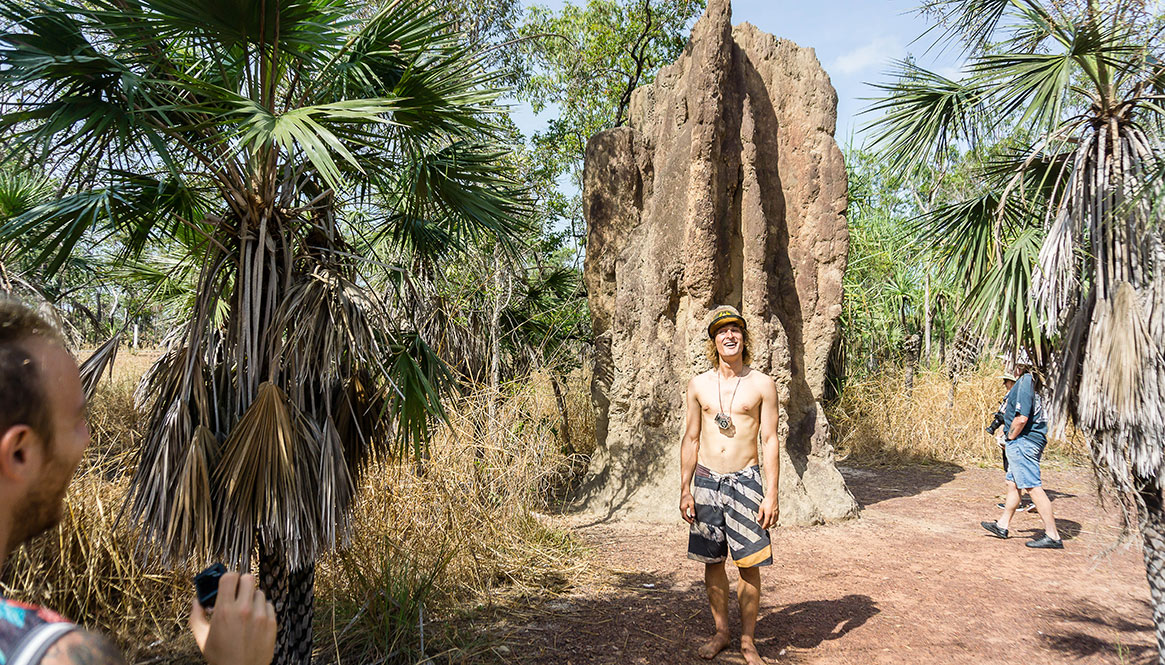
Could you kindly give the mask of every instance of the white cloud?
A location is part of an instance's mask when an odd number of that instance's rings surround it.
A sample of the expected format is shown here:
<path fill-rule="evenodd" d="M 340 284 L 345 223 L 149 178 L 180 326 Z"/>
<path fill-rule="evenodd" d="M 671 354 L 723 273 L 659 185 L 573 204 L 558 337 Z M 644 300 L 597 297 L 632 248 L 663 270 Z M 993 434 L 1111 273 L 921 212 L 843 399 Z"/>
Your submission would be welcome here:
<path fill-rule="evenodd" d="M 879 37 L 871 42 L 842 55 L 835 59 L 830 69 L 833 72 L 844 75 L 851 75 L 856 74 L 874 66 L 880 65 L 895 57 L 899 57 L 903 50 L 902 46 L 897 39 L 886 37 Z"/>

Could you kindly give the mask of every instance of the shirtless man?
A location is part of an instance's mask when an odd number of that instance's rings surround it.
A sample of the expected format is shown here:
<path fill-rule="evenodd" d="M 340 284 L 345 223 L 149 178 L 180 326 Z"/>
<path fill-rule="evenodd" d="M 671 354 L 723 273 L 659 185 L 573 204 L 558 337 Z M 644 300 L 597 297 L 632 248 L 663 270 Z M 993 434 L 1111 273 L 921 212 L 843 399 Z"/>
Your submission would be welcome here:
<path fill-rule="evenodd" d="M 724 564 L 730 554 L 741 575 L 737 590 L 741 616 L 741 653 L 748 665 L 764 665 L 754 640 L 760 597 L 760 567 L 773 564 L 768 529 L 776 525 L 779 514 L 777 494 L 779 473 L 777 424 L 778 416 L 777 393 L 772 379 L 747 365 L 749 358 L 747 324 L 736 309 L 724 305 L 714 310 L 709 319 L 708 359 L 714 368 L 693 378 L 687 386 L 685 428 L 681 446 L 681 483 L 680 512 L 690 526 L 688 557 L 705 563 L 706 588 L 715 624 L 715 634 L 697 651 L 702 658 L 711 659 L 731 643 L 728 621 L 729 583 Z M 763 490 L 758 457 L 758 434 L 762 445 L 764 460 Z"/>

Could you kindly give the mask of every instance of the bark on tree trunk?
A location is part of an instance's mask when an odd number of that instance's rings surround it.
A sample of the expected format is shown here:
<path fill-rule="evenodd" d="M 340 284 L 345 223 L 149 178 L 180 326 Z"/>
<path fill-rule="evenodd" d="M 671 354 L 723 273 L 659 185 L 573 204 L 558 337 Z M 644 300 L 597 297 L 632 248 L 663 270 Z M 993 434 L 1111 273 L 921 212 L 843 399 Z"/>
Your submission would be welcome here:
<path fill-rule="evenodd" d="M 561 419 L 561 428 L 563 445 L 563 449 L 567 451 L 573 452 L 572 444 L 570 436 L 568 412 L 567 406 L 564 395 L 557 378 L 553 373 L 548 373 L 556 400 Z"/>
<path fill-rule="evenodd" d="M 916 333 L 906 338 L 903 345 L 905 356 L 905 388 L 908 394 L 913 388 L 915 374 L 919 359 L 920 343 L 919 337 Z"/>
<path fill-rule="evenodd" d="M 1145 509 L 1139 520 L 1143 541 L 1143 553 L 1153 609 L 1153 615 L 1159 652 L 1158 665 L 1165 665 L 1165 508 L 1163 504 L 1161 488 L 1151 481 L 1144 483 L 1145 489 L 1140 492 Z"/>
<path fill-rule="evenodd" d="M 924 309 L 925 313 L 924 318 L 924 361 L 929 365 L 931 358 L 932 319 L 930 271 L 929 266 L 927 266 L 924 278 Z"/>
<path fill-rule="evenodd" d="M 946 365 L 946 339 L 942 327 L 940 327 L 938 336 L 939 356 L 939 365 Z"/>
<path fill-rule="evenodd" d="M 270 545 L 261 541 L 260 546 L 260 585 L 274 606 L 279 626 L 273 665 L 310 665 L 312 649 L 312 627 L 314 596 L 314 563 L 303 569 L 294 571 L 289 568 L 283 549 L 277 544 Z"/>

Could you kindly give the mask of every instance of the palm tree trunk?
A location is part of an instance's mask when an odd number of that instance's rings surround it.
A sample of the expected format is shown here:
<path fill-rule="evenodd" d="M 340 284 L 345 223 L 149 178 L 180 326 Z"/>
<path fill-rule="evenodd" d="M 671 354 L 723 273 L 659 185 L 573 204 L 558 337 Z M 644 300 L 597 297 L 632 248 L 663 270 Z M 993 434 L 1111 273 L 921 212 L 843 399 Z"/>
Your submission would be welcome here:
<path fill-rule="evenodd" d="M 301 570 L 290 570 L 284 551 L 278 544 L 269 544 L 261 539 L 260 546 L 260 585 L 274 605 L 279 626 L 273 665 L 310 665 L 312 649 L 312 627 L 314 596 L 314 562 Z"/>
<path fill-rule="evenodd" d="M 1139 520 L 1143 541 L 1143 552 L 1153 609 L 1153 614 L 1159 653 L 1159 665 L 1165 665 L 1165 506 L 1162 499 L 1162 490 L 1154 482 L 1138 479 L 1144 488 L 1140 493 L 1145 508 Z"/>
<path fill-rule="evenodd" d="M 911 334 L 903 341 L 903 347 L 905 358 L 905 389 L 909 395 L 913 388 L 914 379 L 919 360 L 920 344 L 919 334 Z"/>

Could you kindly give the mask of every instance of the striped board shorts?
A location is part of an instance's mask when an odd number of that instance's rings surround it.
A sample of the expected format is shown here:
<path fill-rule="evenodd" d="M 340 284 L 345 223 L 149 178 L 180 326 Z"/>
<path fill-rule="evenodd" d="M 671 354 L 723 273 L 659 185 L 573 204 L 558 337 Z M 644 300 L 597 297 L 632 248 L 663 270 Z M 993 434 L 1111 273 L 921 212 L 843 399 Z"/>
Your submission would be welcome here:
<path fill-rule="evenodd" d="M 696 508 L 696 520 L 690 527 L 688 558 L 707 563 L 724 562 L 730 552 L 735 565 L 742 568 L 771 565 L 773 561 L 769 534 L 757 523 L 757 515 L 763 495 L 759 465 L 755 465 L 732 473 L 718 474 L 698 463 L 695 474 L 693 496 Z"/>

